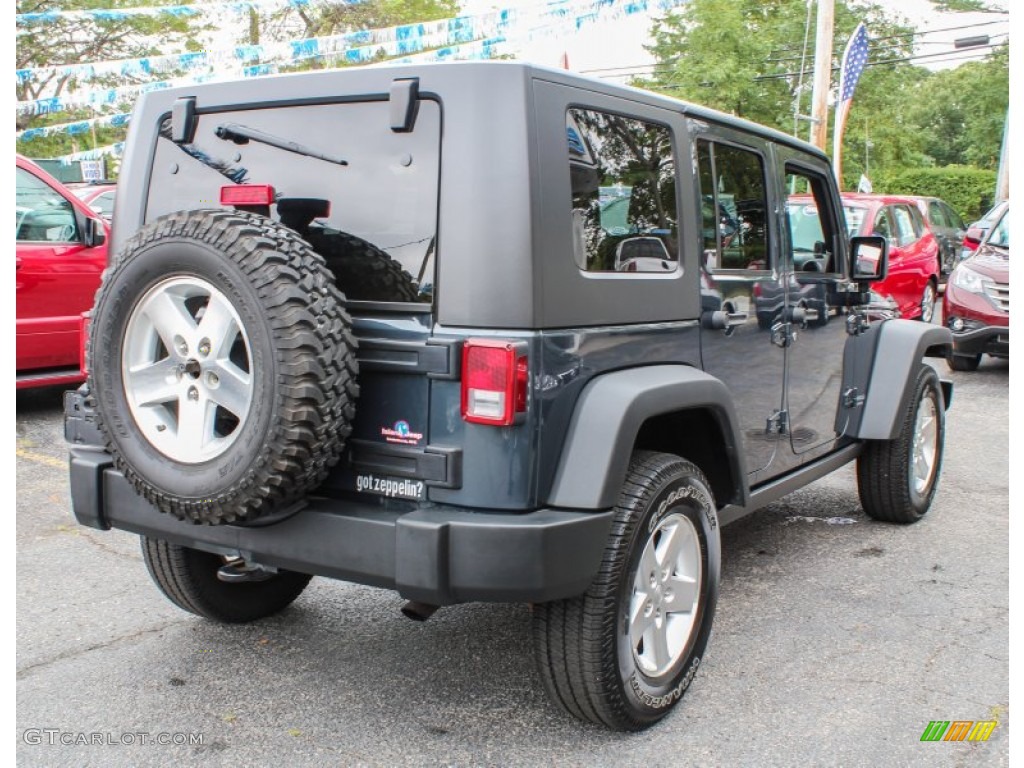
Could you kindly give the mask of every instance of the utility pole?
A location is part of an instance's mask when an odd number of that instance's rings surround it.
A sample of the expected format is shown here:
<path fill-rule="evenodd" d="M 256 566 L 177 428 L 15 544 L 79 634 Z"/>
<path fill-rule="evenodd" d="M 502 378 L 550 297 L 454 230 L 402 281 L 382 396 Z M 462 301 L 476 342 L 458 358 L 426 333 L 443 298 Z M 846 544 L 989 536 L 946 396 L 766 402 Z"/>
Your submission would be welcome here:
<path fill-rule="evenodd" d="M 811 143 L 825 151 L 827 137 L 828 123 L 827 115 L 828 111 L 827 98 L 830 88 L 832 69 L 832 43 L 834 23 L 834 0 L 818 0 L 816 32 L 814 77 L 812 96 L 812 108 Z"/>

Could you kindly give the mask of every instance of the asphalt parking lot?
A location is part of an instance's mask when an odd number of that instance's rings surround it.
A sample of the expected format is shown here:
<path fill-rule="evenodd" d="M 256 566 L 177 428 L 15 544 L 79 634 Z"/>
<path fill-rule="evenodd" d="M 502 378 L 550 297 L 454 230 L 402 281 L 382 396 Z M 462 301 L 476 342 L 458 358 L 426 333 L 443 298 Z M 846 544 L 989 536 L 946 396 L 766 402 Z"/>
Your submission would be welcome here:
<path fill-rule="evenodd" d="M 876 523 L 862 514 L 851 466 L 724 530 L 722 584 L 713 639 L 694 684 L 671 716 L 644 734 L 615 734 L 569 719 L 548 704 L 532 664 L 528 606 L 477 604 L 444 609 L 423 625 L 399 614 L 403 599 L 389 592 L 317 578 L 293 606 L 277 617 L 246 626 L 220 626 L 183 613 L 167 602 L 150 582 L 133 535 L 78 528 L 70 514 L 59 389 L 17 394 L 17 759 L 23 766 L 415 765 L 994 766 L 1009 765 L 1009 542 L 1009 364 L 987 357 L 976 373 L 939 372 L 955 381 L 942 478 L 934 506 L 922 522 L 908 528 Z M 931 720 L 997 720 L 987 743 L 920 742 Z M 175 742 L 200 734 L 202 744 L 155 744 L 160 733 Z"/>

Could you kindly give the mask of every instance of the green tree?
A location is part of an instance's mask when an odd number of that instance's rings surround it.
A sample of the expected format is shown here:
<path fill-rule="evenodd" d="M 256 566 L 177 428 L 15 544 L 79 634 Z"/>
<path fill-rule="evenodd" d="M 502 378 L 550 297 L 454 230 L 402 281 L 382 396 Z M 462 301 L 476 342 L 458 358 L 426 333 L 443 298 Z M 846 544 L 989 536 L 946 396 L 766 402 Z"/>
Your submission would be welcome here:
<path fill-rule="evenodd" d="M 431 21 L 458 15 L 458 2 L 453 0 L 374 0 L 373 1 L 353 4 L 342 2 L 300 6 L 287 9 L 285 13 L 294 13 L 304 23 L 303 37 L 325 36 L 358 29 L 378 28 L 417 22 Z"/>
<path fill-rule="evenodd" d="M 137 15 L 120 20 L 100 21 L 65 17 L 42 24 L 20 26 L 16 42 L 16 65 L 18 69 L 144 57 L 182 51 L 201 50 L 213 29 L 205 16 Z M 459 12 L 456 0 L 370 0 L 360 3 L 318 3 L 307 7 L 291 6 L 271 15 L 250 11 L 245 40 L 254 43 L 336 34 L 357 29 L 375 28 L 455 16 Z M 101 127 L 77 136 L 61 134 L 17 142 L 17 151 L 35 157 L 52 157 L 124 140 L 124 128 Z M 79 10 L 128 8 L 140 5 L 140 0 L 17 0 L 16 13 L 21 14 L 57 10 Z M 17 101 L 26 101 L 56 96 L 86 85 L 65 74 L 56 73 L 17 84 Z M 81 108 L 48 115 L 18 115 L 16 131 L 95 117 L 97 112 Z M 89 87 L 102 88 L 143 82 L 145 78 L 119 77 L 90 80 Z M 109 108 L 111 112 L 130 112 L 133 105 L 128 102 Z M 148 0 L 144 5 L 177 4 L 185 0 Z M 299 68 L 322 67 L 325 62 L 313 60 Z M 174 77 L 176 73 L 166 73 L 161 79 Z"/>
<path fill-rule="evenodd" d="M 781 126 L 788 112 L 791 116 L 791 89 L 784 79 L 758 79 L 782 71 L 776 63 L 770 64 L 772 53 L 780 39 L 788 42 L 798 39 L 792 11 L 798 3 L 752 0 L 692 0 L 679 10 L 671 13 L 656 23 L 652 35 L 654 42 L 648 49 L 656 57 L 657 65 L 653 76 L 638 83 L 642 86 L 770 125 Z"/>
<path fill-rule="evenodd" d="M 811 17 L 810 51 L 803 57 L 803 42 L 808 21 L 806 0 L 694 0 L 656 22 L 652 32 L 653 44 L 648 48 L 658 60 L 654 75 L 637 84 L 791 132 L 798 87 L 802 103 L 801 113 L 809 111 L 809 93 L 812 80 L 814 21 Z M 910 29 L 898 23 L 878 5 L 849 6 L 841 0 L 836 5 L 834 64 L 838 67 L 846 41 L 860 20 L 867 22 L 872 37 L 885 39 L 886 58 L 901 58 L 909 55 L 912 45 Z"/>
<path fill-rule="evenodd" d="M 878 5 L 836 0 L 832 87 L 838 86 L 840 61 L 847 41 L 858 23 L 865 22 L 870 35 L 869 60 L 857 87 L 844 135 L 844 189 L 854 186 L 861 173 L 874 174 L 905 168 L 955 164 L 992 168 L 997 161 L 1008 94 L 1007 54 L 1005 49 L 981 63 L 965 64 L 953 70 L 931 72 L 906 60 L 913 56 L 914 31 Z M 654 74 L 636 84 L 759 122 L 792 133 L 794 129 L 794 109 L 799 101 L 801 115 L 809 112 L 813 57 L 814 17 L 811 21 L 808 57 L 801 55 L 808 17 L 806 0 L 693 0 L 655 23 L 650 50 L 657 59 Z M 951 0 L 939 3 L 951 10 L 977 5 L 967 0 Z M 799 123 L 799 135 L 807 136 L 807 123 Z"/>
<path fill-rule="evenodd" d="M 210 27 L 200 17 L 163 15 L 153 16 L 134 15 L 118 20 L 97 20 L 64 16 L 52 21 L 20 26 L 16 41 L 15 61 L 17 69 L 31 68 L 157 55 L 168 50 L 199 50 L 203 46 L 195 38 Z M 16 14 L 26 14 L 57 10 L 64 11 L 129 8 L 138 5 L 138 0 L 16 0 Z M 59 95 L 77 84 L 70 75 L 53 73 L 41 79 L 19 82 L 16 89 L 17 100 L 24 101 Z"/>
<path fill-rule="evenodd" d="M 63 17 L 43 23 L 20 25 L 16 40 L 15 61 L 17 69 L 36 68 L 78 64 L 95 61 L 152 56 L 167 52 L 197 50 L 202 47 L 196 38 L 210 27 L 202 17 L 156 16 L 133 15 L 120 20 L 95 20 L 87 18 Z M 34 157 L 52 157 L 121 141 L 126 136 L 123 128 L 100 127 L 76 136 L 62 134 L 16 142 L 16 151 Z M 42 77 L 19 81 L 16 87 L 17 101 L 31 101 L 42 98 L 58 97 L 77 87 L 102 88 L 141 82 L 141 77 L 96 78 L 84 83 L 65 73 L 53 72 Z M 139 5 L 138 0 L 18 0 L 15 13 L 22 14 L 58 10 L 64 11 L 127 8 Z M 16 131 L 95 117 L 97 113 L 86 108 L 45 115 L 18 114 L 16 118 Z M 110 107 L 109 112 L 128 111 L 132 106 L 127 103 Z"/>
<path fill-rule="evenodd" d="M 247 43 L 272 42 L 293 39 L 329 36 L 357 30 L 381 28 L 411 23 L 433 21 L 458 15 L 459 7 L 457 0 L 367 0 L 357 3 L 336 0 L 312 5 L 289 6 L 279 10 L 262 14 L 252 13 L 248 32 L 245 37 Z M 324 67 L 323 60 L 313 60 L 292 68 L 306 69 Z M 338 62 L 328 62 L 329 65 L 344 65 Z"/>
<path fill-rule="evenodd" d="M 991 170 L 997 167 L 1009 97 L 1009 49 L 1005 45 L 985 60 L 965 63 L 956 68 L 932 73 L 922 84 L 909 110 L 911 122 L 919 129 L 924 152 L 938 165 L 970 165 Z"/>

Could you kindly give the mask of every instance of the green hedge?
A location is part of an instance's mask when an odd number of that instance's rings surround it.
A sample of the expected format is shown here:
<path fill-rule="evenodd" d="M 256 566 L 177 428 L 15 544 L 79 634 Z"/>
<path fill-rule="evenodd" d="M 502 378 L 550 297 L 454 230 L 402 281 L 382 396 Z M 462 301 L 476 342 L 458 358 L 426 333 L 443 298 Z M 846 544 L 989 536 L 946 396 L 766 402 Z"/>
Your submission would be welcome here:
<path fill-rule="evenodd" d="M 874 192 L 884 194 L 901 194 L 937 197 L 947 201 L 969 224 L 980 217 L 993 205 L 996 182 L 996 172 L 965 166 L 947 166 L 939 168 L 921 168 L 903 169 L 881 174 L 872 180 Z"/>

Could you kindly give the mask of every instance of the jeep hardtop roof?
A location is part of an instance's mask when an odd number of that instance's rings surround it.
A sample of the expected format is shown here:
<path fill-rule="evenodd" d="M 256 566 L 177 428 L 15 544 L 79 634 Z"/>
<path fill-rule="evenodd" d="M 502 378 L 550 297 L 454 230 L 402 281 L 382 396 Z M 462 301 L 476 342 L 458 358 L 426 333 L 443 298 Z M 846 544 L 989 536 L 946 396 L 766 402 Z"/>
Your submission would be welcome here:
<path fill-rule="evenodd" d="M 693 319 L 700 314 L 700 296 L 694 270 L 698 265 L 698 241 L 689 239 L 682 248 L 682 270 L 635 282 L 618 274 L 584 275 L 572 260 L 571 196 L 565 133 L 565 110 L 578 105 L 665 123 L 678 114 L 677 132 L 684 131 L 682 117 L 706 123 L 728 136 L 747 135 L 795 148 L 823 169 L 829 167 L 826 155 L 803 141 L 735 117 L 664 96 L 563 71 L 517 62 L 453 62 L 432 64 L 364 67 L 301 73 L 168 89 L 144 95 L 135 111 L 123 161 L 112 242 L 114 253 L 158 212 L 146 210 L 152 194 L 160 195 L 176 161 L 156 160 L 160 126 L 179 98 L 193 96 L 199 121 L 227 112 L 387 101 L 396 80 L 418 78 L 419 98 L 441 103 L 441 168 L 439 176 L 435 318 L 441 325 L 499 329 L 557 328 Z M 330 142 L 332 154 L 357 160 L 359 152 L 340 131 Z M 304 143 L 307 124 L 300 117 L 285 139 Z M 692 214 L 692 205 L 682 198 L 680 204 Z"/>

